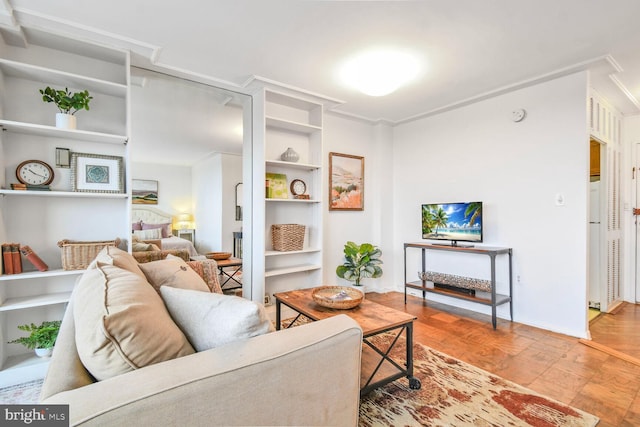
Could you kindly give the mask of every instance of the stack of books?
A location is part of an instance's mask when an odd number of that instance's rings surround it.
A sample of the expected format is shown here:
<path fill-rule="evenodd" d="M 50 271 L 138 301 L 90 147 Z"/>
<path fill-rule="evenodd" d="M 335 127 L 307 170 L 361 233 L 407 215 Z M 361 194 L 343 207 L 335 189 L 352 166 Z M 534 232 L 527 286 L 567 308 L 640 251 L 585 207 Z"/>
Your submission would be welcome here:
<path fill-rule="evenodd" d="M 2 258 L 0 264 L 0 274 L 10 275 L 11 274 L 18 274 L 23 272 L 22 260 L 21 255 L 25 257 L 34 267 L 40 271 L 47 271 L 49 266 L 36 254 L 33 251 L 29 246 L 22 246 L 18 243 L 2 243 L 1 248 Z"/>
<path fill-rule="evenodd" d="M 12 183 L 11 185 L 11 189 L 14 190 L 23 190 L 44 191 L 51 191 L 49 185 L 36 185 L 28 184 L 16 183 Z"/>

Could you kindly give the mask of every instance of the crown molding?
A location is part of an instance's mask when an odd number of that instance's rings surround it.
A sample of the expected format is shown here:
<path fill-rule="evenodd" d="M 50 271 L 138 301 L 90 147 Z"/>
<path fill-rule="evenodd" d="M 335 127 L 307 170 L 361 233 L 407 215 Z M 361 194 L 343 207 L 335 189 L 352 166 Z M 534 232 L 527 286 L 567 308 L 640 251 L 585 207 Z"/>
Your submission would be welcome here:
<path fill-rule="evenodd" d="M 53 32 L 59 35 L 96 43 L 106 46 L 111 46 L 115 48 L 127 50 L 133 53 L 149 59 L 153 62 L 157 60 L 161 47 L 99 29 L 43 14 L 26 8 L 14 8 L 13 14 L 17 21 L 17 25 L 25 27 L 32 27 L 42 31 Z"/>
<path fill-rule="evenodd" d="M 610 55 L 606 55 L 585 61 L 528 79 L 490 91 L 465 99 L 419 114 L 397 121 L 396 124 L 402 124 L 443 113 L 505 94 L 511 92 L 533 86 L 582 71 L 587 71 L 591 69 L 608 70 L 610 73 L 619 72 L 620 68 Z"/>
<path fill-rule="evenodd" d="M 618 78 L 618 77 L 612 74 L 608 76 L 614 84 L 635 107 L 637 111 L 633 115 L 640 114 L 640 102 L 622 82 Z"/>
<path fill-rule="evenodd" d="M 309 91 L 298 87 L 256 75 L 251 75 L 241 86 L 250 90 L 262 88 L 269 88 L 291 93 L 298 96 L 302 95 L 314 102 L 323 104 L 325 110 L 335 108 L 335 106 L 344 104 L 344 101 L 333 98 L 314 92 Z"/>

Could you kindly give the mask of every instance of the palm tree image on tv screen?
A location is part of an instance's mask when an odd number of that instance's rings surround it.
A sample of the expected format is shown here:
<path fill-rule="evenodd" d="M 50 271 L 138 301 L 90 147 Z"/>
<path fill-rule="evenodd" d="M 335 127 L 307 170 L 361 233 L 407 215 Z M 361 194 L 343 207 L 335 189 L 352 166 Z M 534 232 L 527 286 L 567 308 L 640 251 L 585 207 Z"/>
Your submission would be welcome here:
<path fill-rule="evenodd" d="M 483 238 L 482 215 L 482 202 L 474 202 L 460 203 L 423 204 L 421 209 L 422 219 L 422 239 L 445 240 L 454 242 L 459 241 L 482 242 Z"/>

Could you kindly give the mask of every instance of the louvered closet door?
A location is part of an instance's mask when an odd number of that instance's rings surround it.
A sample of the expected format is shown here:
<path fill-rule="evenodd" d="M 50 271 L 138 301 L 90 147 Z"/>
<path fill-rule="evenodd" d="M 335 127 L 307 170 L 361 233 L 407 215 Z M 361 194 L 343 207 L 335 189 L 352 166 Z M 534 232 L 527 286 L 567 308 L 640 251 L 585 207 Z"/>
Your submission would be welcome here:
<path fill-rule="evenodd" d="M 621 152 L 618 144 L 611 143 L 606 146 L 606 179 L 607 221 L 606 236 L 607 252 L 606 291 L 601 293 L 601 311 L 605 312 L 609 311 L 622 301 L 622 285 L 621 281 L 622 261 L 622 227 L 621 184 Z"/>

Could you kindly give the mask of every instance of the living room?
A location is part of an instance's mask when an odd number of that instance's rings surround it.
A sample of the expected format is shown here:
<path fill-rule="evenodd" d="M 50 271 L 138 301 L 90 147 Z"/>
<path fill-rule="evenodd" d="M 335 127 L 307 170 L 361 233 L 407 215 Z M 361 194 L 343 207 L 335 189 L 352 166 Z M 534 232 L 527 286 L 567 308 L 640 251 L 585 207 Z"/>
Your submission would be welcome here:
<path fill-rule="evenodd" d="M 342 248 L 346 241 L 372 242 L 383 250 L 384 277 L 365 281 L 367 292 L 403 291 L 403 243 L 420 241 L 420 204 L 477 200 L 483 201 L 484 245 L 513 247 L 513 321 L 576 337 L 589 338 L 589 327 L 587 315 L 589 262 L 588 257 L 588 236 L 589 119 L 585 113 L 592 89 L 602 75 L 621 74 L 603 46 L 598 46 L 598 55 L 583 54 L 580 61 L 553 61 L 521 78 L 475 87 L 469 96 L 434 106 L 425 101 L 425 107 L 412 110 L 401 99 L 416 89 L 410 87 L 388 102 L 399 112 L 394 116 L 356 114 L 335 100 L 340 97 L 319 89 L 301 85 L 299 80 L 281 80 L 265 74 L 270 83 L 311 98 L 325 105 L 323 124 L 323 164 L 331 151 L 364 157 L 365 210 L 352 212 L 322 211 L 322 284 L 347 284 L 333 273 L 342 260 Z M 3 5 L 4 37 L 21 26 L 36 26 L 133 51 L 134 61 L 151 62 L 152 67 L 173 74 L 217 82 L 222 87 L 252 92 L 215 74 L 215 68 L 182 58 L 170 47 L 157 43 L 136 23 L 114 24 L 118 16 L 93 12 L 83 6 L 55 11 L 45 2 L 13 1 Z M 618 98 L 604 97 L 622 112 L 620 201 L 624 204 L 620 298 L 635 303 L 635 227 L 628 209 L 636 199 L 631 179 L 632 158 L 640 131 L 636 105 L 629 114 L 628 100 L 618 105 Z M 486 266 L 470 258 L 463 263 L 446 259 L 462 275 L 487 274 Z M 434 296 L 433 300 L 487 314 L 490 309 Z M 346 106 L 372 103 L 376 109 L 381 104 L 358 94 Z M 519 108 L 527 111 L 523 121 L 513 121 L 511 113 Z M 638 6 L 623 1 L 625 15 L 631 16 Z M 508 307 L 498 307 L 498 318 L 509 319 Z M 453 80 L 433 91 L 442 92 L 459 84 Z M 294 38 L 297 25 L 280 40 Z M 248 279 L 261 271 L 249 265 Z M 507 287 L 506 277 L 499 277 L 499 287 Z M 605 85 L 596 92 L 603 96 L 610 88 Z M 258 185 L 262 177 L 253 177 L 254 187 Z M 245 70 L 246 75 L 261 74 L 253 70 Z M 418 266 L 409 268 L 409 274 L 419 271 Z M 133 12 L 148 14 L 141 8 L 134 8 Z M 106 21 L 92 23 L 100 15 Z M 501 62 L 499 68 L 508 68 L 508 62 Z M 474 72 L 481 74 L 490 72 L 483 68 Z M 615 14 L 619 23 L 628 21 Z"/>

